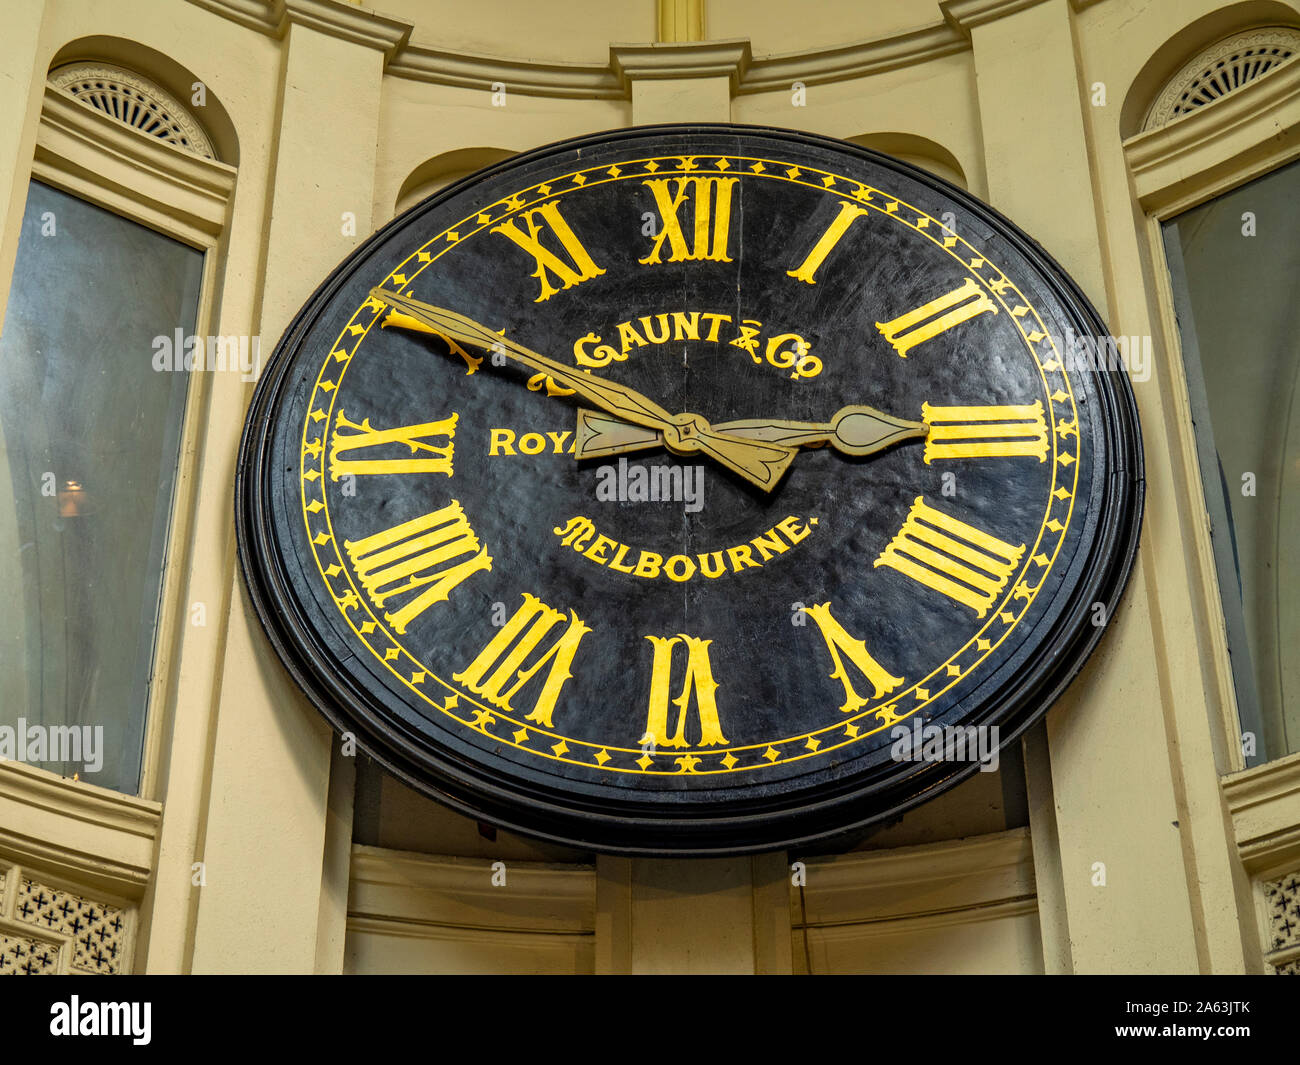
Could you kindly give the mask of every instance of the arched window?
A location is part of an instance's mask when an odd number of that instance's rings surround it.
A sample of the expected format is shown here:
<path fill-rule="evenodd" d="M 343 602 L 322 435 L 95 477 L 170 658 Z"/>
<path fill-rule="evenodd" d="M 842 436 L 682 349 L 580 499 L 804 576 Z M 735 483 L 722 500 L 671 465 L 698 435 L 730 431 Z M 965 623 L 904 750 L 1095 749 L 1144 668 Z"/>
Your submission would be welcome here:
<path fill-rule="evenodd" d="M 0 344 L 0 556 L 11 605 L 0 616 L 0 756 L 133 795 L 144 793 L 151 706 L 165 686 L 167 643 L 179 605 L 166 594 L 170 534 L 189 519 L 176 508 L 177 487 L 188 475 L 182 442 L 205 393 L 200 368 L 252 372 L 249 348 L 203 342 L 213 292 L 214 248 L 222 230 L 235 171 L 217 160 L 215 142 L 196 111 L 149 77 L 104 61 L 57 63 L 47 81 L 30 184 Z"/>
<path fill-rule="evenodd" d="M 1253 766 L 1300 750 L 1300 665 L 1291 652 L 1300 636 L 1300 559 L 1291 525 L 1300 513 L 1300 405 L 1295 401 L 1300 360 L 1294 293 L 1300 270 L 1300 219 L 1293 206 L 1300 194 L 1300 163 L 1286 136 L 1277 136 L 1299 104 L 1300 28 L 1267 26 L 1236 31 L 1197 50 L 1166 80 L 1147 109 L 1141 133 L 1125 142 L 1140 191 L 1160 228 L 1194 432 L 1242 742 L 1242 763 Z M 1165 166 L 1177 180 L 1161 178 Z"/>

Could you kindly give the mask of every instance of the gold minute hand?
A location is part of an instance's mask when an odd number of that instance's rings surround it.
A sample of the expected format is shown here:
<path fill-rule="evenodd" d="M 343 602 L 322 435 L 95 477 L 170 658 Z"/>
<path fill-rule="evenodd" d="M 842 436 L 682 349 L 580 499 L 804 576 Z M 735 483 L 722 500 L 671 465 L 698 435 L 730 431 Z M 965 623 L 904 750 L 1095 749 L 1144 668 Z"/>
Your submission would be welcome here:
<path fill-rule="evenodd" d="M 905 439 L 926 436 L 929 428 L 925 423 L 898 419 L 863 404 L 843 407 L 827 424 L 774 419 L 752 419 L 719 423 L 715 429 L 733 436 L 749 437 L 789 447 L 830 445 L 842 453 L 856 457 L 872 454 Z M 579 410 L 576 450 L 577 458 L 603 457 L 645 449 L 662 443 L 659 434 L 642 426 L 637 426 L 591 411 Z"/>
<path fill-rule="evenodd" d="M 720 432 L 696 413 L 672 414 L 637 391 L 546 357 L 498 334 L 482 324 L 460 314 L 376 286 L 369 295 L 451 340 L 489 350 L 501 351 L 510 359 L 545 373 L 603 411 L 635 424 L 659 431 L 666 447 L 679 454 L 703 453 L 762 489 L 772 490 L 798 451 L 791 446 Z"/>
<path fill-rule="evenodd" d="M 927 436 L 929 428 L 925 423 L 899 419 L 865 405 L 851 405 L 839 409 L 829 423 L 811 423 L 773 419 L 756 419 L 726 422 L 717 426 L 719 431 L 790 446 L 818 446 L 825 443 L 844 454 L 856 457 L 870 455 L 904 439 Z"/>

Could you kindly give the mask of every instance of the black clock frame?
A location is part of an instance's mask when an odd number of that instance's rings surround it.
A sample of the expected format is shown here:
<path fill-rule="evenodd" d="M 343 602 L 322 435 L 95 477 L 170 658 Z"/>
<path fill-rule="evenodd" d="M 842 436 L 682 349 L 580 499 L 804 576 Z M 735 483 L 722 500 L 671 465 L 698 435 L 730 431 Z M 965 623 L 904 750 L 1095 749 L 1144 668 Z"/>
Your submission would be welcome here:
<path fill-rule="evenodd" d="M 909 772 L 860 772 L 823 789 L 814 801 L 734 802 L 724 813 L 684 801 L 668 817 L 660 806 L 635 800 L 590 803 L 561 788 L 541 788 L 440 752 L 379 712 L 377 704 L 347 676 L 303 615 L 276 544 L 280 534 L 270 516 L 272 410 L 290 386 L 293 359 L 316 316 L 378 243 L 484 178 L 546 155 L 651 134 L 671 138 L 699 133 L 764 134 L 859 156 L 920 183 L 981 219 L 1022 256 L 1086 335 L 1105 336 L 1110 331 L 1074 282 L 1039 245 L 998 212 L 958 188 L 901 161 L 852 144 L 812 134 L 757 126 L 685 124 L 639 127 L 549 144 L 470 175 L 390 221 L 341 262 L 294 317 L 260 377 L 246 420 L 239 453 L 235 491 L 237 550 L 251 604 L 273 648 L 298 686 L 338 733 L 352 732 L 361 748 L 402 781 L 465 815 L 519 833 L 586 850 L 625 855 L 716 856 L 831 845 L 889 821 L 977 772 L 978 763 L 915 763 Z M 1092 551 L 1048 638 L 1038 643 L 1026 668 L 980 704 L 978 715 L 962 718 L 961 725 L 999 725 L 1002 748 L 1018 739 L 1064 691 L 1099 642 L 1105 627 L 1095 624 L 1094 604 L 1103 603 L 1107 620 L 1114 614 L 1136 557 L 1143 512 L 1144 478 L 1139 422 L 1134 396 L 1125 374 L 1092 370 L 1108 448 L 1102 505 L 1084 518 Z"/>

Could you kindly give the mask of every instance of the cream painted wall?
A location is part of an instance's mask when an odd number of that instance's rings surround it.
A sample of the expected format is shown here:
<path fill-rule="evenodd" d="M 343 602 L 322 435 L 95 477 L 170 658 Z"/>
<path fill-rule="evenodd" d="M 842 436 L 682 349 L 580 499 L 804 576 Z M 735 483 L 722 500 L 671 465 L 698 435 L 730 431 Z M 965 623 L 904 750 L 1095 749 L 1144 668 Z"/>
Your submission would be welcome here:
<path fill-rule="evenodd" d="M 781 54 L 816 49 L 834 49 L 853 42 L 898 36 L 933 26 L 937 20 L 937 5 L 929 0 L 874 0 L 869 4 L 856 0 L 813 0 L 795 7 L 777 0 L 710 0 L 706 7 L 706 34 L 713 38 L 749 38 L 755 55 Z"/>
<path fill-rule="evenodd" d="M 69 42 L 100 35 L 122 38 L 147 75 L 152 48 L 204 83 L 238 138 L 239 161 L 206 298 L 215 332 L 261 334 L 265 353 L 299 304 L 342 256 L 391 216 L 406 180 L 429 159 L 467 147 L 517 152 L 552 140 L 666 117 L 778 125 L 848 138 L 897 133 L 935 144 L 958 163 L 969 189 L 1030 230 L 1081 283 L 1117 333 L 1154 336 L 1157 367 L 1137 388 L 1148 463 L 1148 510 L 1139 567 L 1098 653 L 1026 749 L 1028 834 L 988 795 L 955 791 L 873 842 L 871 852 L 811 870 L 827 883 L 791 884 L 787 855 L 705 864 L 575 859 L 553 877 L 555 855 L 512 849 L 538 886 L 562 883 L 565 907 L 550 914 L 538 896 L 485 940 L 462 908 L 475 898 L 463 864 L 491 851 L 469 823 L 383 834 L 384 847 L 353 846 L 352 769 L 332 755 L 330 732 L 288 681 L 247 608 L 234 562 L 231 511 L 235 453 L 250 387 L 233 375 L 206 382 L 201 417 L 189 433 L 195 475 L 178 504 L 189 520 L 184 568 L 168 584 L 178 619 L 197 601 L 217 620 L 201 629 L 178 625 L 156 709 L 147 796 L 163 805 L 156 847 L 139 876 L 140 968 L 153 972 L 363 970 L 520 967 L 621 971 L 933 968 L 1038 971 L 1239 971 L 1261 967 L 1252 891 L 1219 777 L 1243 768 L 1234 747 L 1231 697 L 1180 371 L 1146 207 L 1134 201 L 1132 118 L 1190 53 L 1236 27 L 1270 19 L 1300 23 L 1300 4 L 1183 0 L 889 0 L 881 3 L 708 0 L 703 21 L 710 39 L 748 39 L 748 49 L 684 44 L 610 54 L 612 45 L 651 45 L 657 28 L 654 0 L 541 7 L 519 1 L 385 0 L 378 9 L 335 0 L 144 0 L 24 0 L 0 43 L 0 292 L 6 292 L 40 118 L 43 72 Z M 885 898 L 946 877 L 967 886 L 952 896 L 959 934 L 902 910 L 871 931 Z M 34 772 L 0 766 L 10 827 L 0 823 L 0 849 L 11 856 L 36 803 L 22 804 Z M 1190 181 L 1209 146 L 1173 165 Z M 420 806 L 385 793 L 384 805 L 416 817 Z M 956 847 L 949 840 L 972 832 L 988 846 Z M 355 238 L 340 229 L 342 211 L 356 214 Z M 798 916 L 832 898 L 822 921 Z M 428 888 L 388 890 L 403 875 Z M 495 81 L 505 84 L 505 107 L 492 104 Z M 1107 865 L 1106 887 L 1096 886 L 1095 862 Z M 552 934 L 545 957 L 528 952 Z"/>
<path fill-rule="evenodd" d="M 606 65 L 610 42 L 653 41 L 655 33 L 655 5 L 635 0 L 566 0 L 563 5 L 521 4 L 514 0 L 479 0 L 468 7 L 457 0 L 385 0 L 375 8 L 413 24 L 412 40 L 440 50 L 509 57 L 541 63 Z"/>

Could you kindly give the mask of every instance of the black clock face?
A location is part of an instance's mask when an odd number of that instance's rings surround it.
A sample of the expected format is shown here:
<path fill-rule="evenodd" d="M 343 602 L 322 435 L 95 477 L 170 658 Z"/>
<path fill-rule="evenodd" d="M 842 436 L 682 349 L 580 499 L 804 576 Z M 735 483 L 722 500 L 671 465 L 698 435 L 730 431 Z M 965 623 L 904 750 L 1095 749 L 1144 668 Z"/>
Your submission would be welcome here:
<path fill-rule="evenodd" d="M 241 453 L 238 497 L 241 558 L 256 611 L 287 668 L 328 719 L 399 776 L 464 812 L 509 828 L 598 850 L 632 853 L 736 853 L 821 839 L 892 816 L 994 761 L 1076 673 L 1117 603 L 1137 544 L 1142 476 L 1135 407 L 1122 369 L 1077 357 L 1105 327 L 1058 267 L 1008 222 L 958 189 L 891 159 L 827 139 L 747 127 L 652 127 L 553 145 L 473 176 L 406 212 L 363 245 L 321 287 L 288 330 L 258 386 Z"/>

